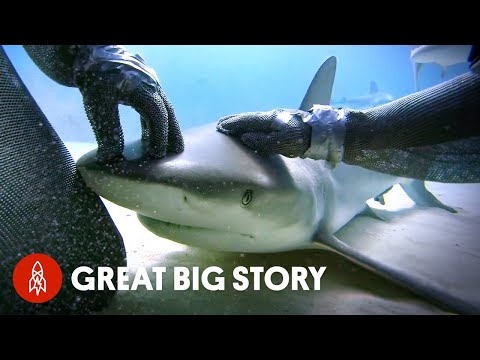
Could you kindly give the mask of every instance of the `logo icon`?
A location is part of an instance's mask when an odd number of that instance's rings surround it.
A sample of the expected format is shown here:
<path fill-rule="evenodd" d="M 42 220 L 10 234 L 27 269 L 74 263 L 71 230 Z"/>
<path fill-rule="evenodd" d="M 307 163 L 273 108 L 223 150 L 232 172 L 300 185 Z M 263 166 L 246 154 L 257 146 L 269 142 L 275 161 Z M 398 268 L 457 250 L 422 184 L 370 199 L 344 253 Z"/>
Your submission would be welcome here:
<path fill-rule="evenodd" d="M 43 275 L 43 268 L 40 262 L 38 261 L 37 260 L 32 268 L 32 276 L 29 282 L 29 292 L 36 291 L 36 295 L 38 296 L 40 291 L 42 291 L 46 293 L 46 280 Z"/>
<path fill-rule="evenodd" d="M 25 300 L 34 303 L 43 303 L 48 301 L 57 295 L 61 287 L 63 278 L 61 270 L 57 262 L 49 256 L 44 254 L 31 254 L 21 259 L 17 264 L 14 270 L 12 279 L 14 287 L 18 294 Z"/>

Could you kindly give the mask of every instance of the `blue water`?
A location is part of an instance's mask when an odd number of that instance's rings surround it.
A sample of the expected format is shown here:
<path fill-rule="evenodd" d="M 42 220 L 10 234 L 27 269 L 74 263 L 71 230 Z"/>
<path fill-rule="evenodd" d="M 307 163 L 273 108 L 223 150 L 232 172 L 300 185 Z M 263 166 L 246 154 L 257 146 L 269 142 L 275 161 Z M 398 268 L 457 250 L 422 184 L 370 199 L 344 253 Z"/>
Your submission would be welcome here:
<path fill-rule="evenodd" d="M 222 116 L 240 112 L 270 110 L 274 108 L 298 108 L 313 77 L 324 60 L 333 55 L 337 57 L 337 72 L 332 97 L 336 99 L 356 97 L 368 94 L 371 81 L 376 81 L 379 91 L 391 93 L 396 99 L 415 91 L 413 72 L 410 56 L 412 45 L 346 46 L 273 46 L 265 45 L 243 46 L 199 46 L 126 45 L 129 51 L 141 54 L 149 66 L 156 70 L 164 90 L 174 106 L 182 130 L 217 120 Z M 95 142 L 94 137 L 83 108 L 82 98 L 78 89 L 59 85 L 42 73 L 34 64 L 20 45 L 7 45 L 3 47 L 23 81 L 63 141 L 76 141 Z M 468 71 L 468 64 L 458 64 L 450 67 L 442 80 L 440 67 L 433 64 L 423 66 L 419 84 L 421 90 Z M 132 108 L 120 106 L 121 121 L 126 141 L 133 141 L 140 137 L 139 115 Z"/>

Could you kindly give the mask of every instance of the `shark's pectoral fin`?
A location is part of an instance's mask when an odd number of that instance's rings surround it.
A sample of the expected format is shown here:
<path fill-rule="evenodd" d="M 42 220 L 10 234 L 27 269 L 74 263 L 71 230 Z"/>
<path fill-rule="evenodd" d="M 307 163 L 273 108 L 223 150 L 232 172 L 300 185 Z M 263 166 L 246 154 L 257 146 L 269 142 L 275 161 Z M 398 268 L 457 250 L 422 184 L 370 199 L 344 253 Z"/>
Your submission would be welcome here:
<path fill-rule="evenodd" d="M 403 189 L 408 196 L 419 206 L 436 207 L 443 209 L 452 213 L 457 213 L 457 210 L 451 207 L 444 204 L 433 195 L 425 186 L 425 182 L 420 180 L 414 180 L 407 183 L 402 183 L 400 184 Z"/>
<path fill-rule="evenodd" d="M 322 232 L 318 234 L 317 239 L 312 247 L 332 251 L 342 256 L 347 258 L 358 265 L 379 275 L 395 283 L 408 289 L 414 293 L 450 311 L 463 314 L 480 314 L 480 308 L 463 300 L 451 294 L 445 289 L 438 286 L 433 282 L 416 274 L 409 272 L 409 269 L 399 269 L 377 260 L 354 248 L 343 242 L 333 235 Z"/>

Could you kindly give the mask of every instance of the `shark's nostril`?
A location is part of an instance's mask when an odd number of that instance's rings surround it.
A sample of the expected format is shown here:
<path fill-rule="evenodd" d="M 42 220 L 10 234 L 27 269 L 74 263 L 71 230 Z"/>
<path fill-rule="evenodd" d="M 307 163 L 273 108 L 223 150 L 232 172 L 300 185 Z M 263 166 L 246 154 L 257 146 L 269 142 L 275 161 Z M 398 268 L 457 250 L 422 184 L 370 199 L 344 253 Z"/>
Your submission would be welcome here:
<path fill-rule="evenodd" d="M 187 198 L 188 197 L 184 196 L 184 202 L 187 202 Z"/>

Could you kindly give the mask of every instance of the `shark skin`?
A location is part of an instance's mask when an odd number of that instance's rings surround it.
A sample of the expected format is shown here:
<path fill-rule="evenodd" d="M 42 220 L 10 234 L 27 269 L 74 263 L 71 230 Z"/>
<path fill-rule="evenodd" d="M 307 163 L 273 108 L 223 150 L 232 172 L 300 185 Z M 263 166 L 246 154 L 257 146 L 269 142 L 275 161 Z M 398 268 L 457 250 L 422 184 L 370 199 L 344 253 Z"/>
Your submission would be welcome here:
<path fill-rule="evenodd" d="M 451 311 L 461 313 L 480 313 L 479 308 L 451 294 L 446 290 L 425 279 L 375 260 L 342 242 L 333 235 L 358 214 L 364 211 L 367 200 L 383 193 L 394 184 L 408 184 L 416 180 L 400 178 L 341 163 L 334 168 L 321 160 L 289 158 L 280 155 L 262 156 L 244 145 L 236 138 L 216 132 L 216 122 L 184 132 L 185 150 L 179 154 L 170 154 L 161 159 L 148 159 L 145 154 L 144 144 L 140 141 L 127 145 L 124 152 L 124 160 L 111 164 L 97 164 L 95 149 L 77 160 L 78 168 L 88 186 L 103 198 L 136 212 L 142 224 L 153 233 L 186 245 L 221 251 L 265 253 L 289 251 L 299 249 L 322 249 L 335 252 L 376 273 Z M 319 69 L 329 73 L 316 75 L 305 98 L 311 99 L 310 93 L 313 89 L 318 97 L 327 101 L 333 85 L 335 67 L 331 60 Z M 301 102 L 310 106 L 309 100 Z M 332 79 L 330 84 L 323 79 Z"/>

